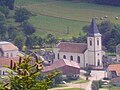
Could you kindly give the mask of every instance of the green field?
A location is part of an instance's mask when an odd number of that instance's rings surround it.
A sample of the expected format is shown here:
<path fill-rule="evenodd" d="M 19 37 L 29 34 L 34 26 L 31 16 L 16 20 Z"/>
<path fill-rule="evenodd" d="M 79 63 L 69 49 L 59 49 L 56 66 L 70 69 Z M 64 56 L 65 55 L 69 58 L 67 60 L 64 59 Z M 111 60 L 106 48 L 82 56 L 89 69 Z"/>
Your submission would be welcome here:
<path fill-rule="evenodd" d="M 53 34 L 59 38 L 70 38 L 73 36 L 78 36 L 81 31 L 82 34 L 82 27 L 89 24 L 92 17 L 98 17 L 97 22 L 98 24 L 99 22 L 104 21 L 99 19 L 107 15 L 108 17 L 109 18 L 103 20 L 106 20 L 108 20 L 107 19 L 113 22 L 118 24 L 120 23 L 120 19 L 116 20 L 115 21 L 115 17 L 120 17 L 120 7 L 116 7 L 110 6 L 99 5 L 87 3 L 79 3 L 63 1 L 47 0 L 16 0 L 16 6 L 21 6 L 26 8 L 30 11 L 36 15 L 34 16 L 32 16 L 29 21 L 32 24 L 37 28 L 37 30 L 36 34 L 42 36 L 44 36 L 49 33 Z M 69 34 L 66 34 L 67 30 L 67 27 L 69 27 Z"/>

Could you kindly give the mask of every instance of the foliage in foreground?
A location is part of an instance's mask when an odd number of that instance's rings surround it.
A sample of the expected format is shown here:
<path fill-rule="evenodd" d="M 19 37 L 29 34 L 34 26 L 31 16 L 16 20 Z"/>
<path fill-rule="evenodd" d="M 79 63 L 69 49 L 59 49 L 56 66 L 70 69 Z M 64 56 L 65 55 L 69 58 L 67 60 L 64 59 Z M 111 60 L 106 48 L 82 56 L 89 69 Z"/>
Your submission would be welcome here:
<path fill-rule="evenodd" d="M 19 57 L 19 63 L 14 63 L 14 65 L 12 60 L 11 59 L 10 67 L 9 67 L 12 71 L 9 76 L 8 78 L 10 79 L 8 81 L 1 84 L 0 85 L 0 90 L 47 90 L 52 82 L 52 79 L 59 74 L 58 72 L 54 72 L 44 75 L 42 79 L 40 79 L 39 81 L 38 76 L 42 74 L 41 71 L 43 69 L 42 64 L 43 61 L 38 60 L 38 58 L 36 55 L 35 62 L 32 66 L 30 63 L 33 59 L 31 56 L 27 55 L 23 56 L 25 57 Z M 17 74 L 13 74 L 14 71 Z"/>

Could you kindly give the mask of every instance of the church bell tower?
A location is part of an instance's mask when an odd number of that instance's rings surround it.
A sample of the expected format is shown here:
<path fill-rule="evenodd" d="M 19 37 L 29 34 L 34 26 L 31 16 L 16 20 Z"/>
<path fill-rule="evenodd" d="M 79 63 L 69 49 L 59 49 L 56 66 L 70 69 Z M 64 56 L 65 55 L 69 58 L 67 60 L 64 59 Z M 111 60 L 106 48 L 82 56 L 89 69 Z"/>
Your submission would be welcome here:
<path fill-rule="evenodd" d="M 90 27 L 88 32 L 87 39 L 88 53 L 88 63 L 89 65 L 100 66 L 102 65 L 102 45 L 101 36 L 102 36 L 99 32 L 98 28 L 94 19 L 92 19 Z"/>

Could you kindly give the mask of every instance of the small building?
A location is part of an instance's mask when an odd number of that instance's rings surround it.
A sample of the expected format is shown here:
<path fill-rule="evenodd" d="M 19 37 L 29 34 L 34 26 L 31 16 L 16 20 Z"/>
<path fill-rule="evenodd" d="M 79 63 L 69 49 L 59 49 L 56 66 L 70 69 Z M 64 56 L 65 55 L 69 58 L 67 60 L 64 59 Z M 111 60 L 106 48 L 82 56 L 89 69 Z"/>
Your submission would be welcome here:
<path fill-rule="evenodd" d="M 117 62 L 120 62 L 120 45 L 119 43 L 116 47 L 116 56 Z"/>
<path fill-rule="evenodd" d="M 17 57 L 17 56 L 19 53 L 17 46 L 16 46 L 9 42 L 3 41 L 1 41 L 0 44 L 0 58 L 3 57 L 8 57 L 6 58 L 13 57 Z"/>
<path fill-rule="evenodd" d="M 66 59 L 68 60 L 77 62 L 81 67 L 86 67 L 87 65 L 96 66 L 101 66 L 102 68 L 102 58 L 104 54 L 105 56 L 105 52 L 102 49 L 102 35 L 100 34 L 95 21 L 96 20 L 92 19 L 91 23 L 87 36 L 87 43 L 80 43 L 64 42 L 60 42 L 57 46 L 53 48 L 53 52 L 55 53 L 55 60 Z"/>
<path fill-rule="evenodd" d="M 45 73 L 52 72 L 50 71 L 56 70 L 61 71 L 63 77 L 69 76 L 70 75 L 74 77 L 78 77 L 80 73 L 80 66 L 78 65 L 79 64 L 74 61 L 66 60 L 67 59 L 62 59 L 60 60 L 56 60 L 51 64 L 48 66 L 43 67 L 43 68 L 42 72 Z"/>
<path fill-rule="evenodd" d="M 112 64 L 108 66 L 107 75 L 109 79 L 115 78 L 119 76 L 120 76 L 120 64 Z"/>

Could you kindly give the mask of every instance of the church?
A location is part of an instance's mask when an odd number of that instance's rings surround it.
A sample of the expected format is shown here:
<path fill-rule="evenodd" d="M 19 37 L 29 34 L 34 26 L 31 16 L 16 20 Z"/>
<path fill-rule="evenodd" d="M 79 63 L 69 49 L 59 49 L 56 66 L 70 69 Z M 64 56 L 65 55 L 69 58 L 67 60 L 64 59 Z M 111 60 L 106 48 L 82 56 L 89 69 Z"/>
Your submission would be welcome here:
<path fill-rule="evenodd" d="M 99 32 L 98 28 L 94 19 L 92 19 L 91 23 L 87 36 L 87 43 L 80 43 L 64 42 L 60 42 L 57 46 L 53 48 L 53 52 L 55 53 L 55 57 L 54 61 L 56 60 L 67 59 L 65 60 L 76 61 L 80 66 L 81 67 L 86 67 L 87 65 L 98 66 L 102 66 L 102 58 L 104 54 L 105 56 L 105 52 L 102 49 L 102 36 Z"/>

